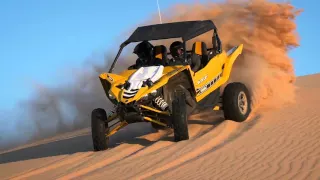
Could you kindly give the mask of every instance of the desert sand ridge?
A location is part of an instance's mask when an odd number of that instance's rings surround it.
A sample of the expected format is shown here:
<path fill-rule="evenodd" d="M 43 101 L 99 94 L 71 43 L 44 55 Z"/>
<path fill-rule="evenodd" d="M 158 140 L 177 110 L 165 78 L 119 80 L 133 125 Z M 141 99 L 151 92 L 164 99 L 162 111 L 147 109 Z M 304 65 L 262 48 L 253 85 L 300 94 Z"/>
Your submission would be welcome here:
<path fill-rule="evenodd" d="M 69 133 L 67 138 L 55 141 L 53 137 L 49 142 L 36 143 L 32 146 L 0 154 L 0 179 L 123 179 L 234 179 L 320 179 L 320 105 L 320 73 L 296 78 L 297 95 L 295 104 L 290 104 L 272 111 L 259 112 L 243 123 L 238 123 L 231 121 L 221 121 L 221 114 L 203 113 L 190 118 L 190 140 L 177 143 L 172 142 L 172 132 L 154 131 L 148 123 L 141 123 L 133 124 L 122 130 L 112 138 L 112 148 L 102 152 L 93 152 L 89 128 L 73 133 Z"/>

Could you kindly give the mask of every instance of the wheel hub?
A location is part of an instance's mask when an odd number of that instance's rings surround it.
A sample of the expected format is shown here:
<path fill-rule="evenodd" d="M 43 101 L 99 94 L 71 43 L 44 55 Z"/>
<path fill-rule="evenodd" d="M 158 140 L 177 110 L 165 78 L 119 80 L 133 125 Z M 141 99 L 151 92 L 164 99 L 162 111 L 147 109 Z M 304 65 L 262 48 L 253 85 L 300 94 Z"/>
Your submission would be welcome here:
<path fill-rule="evenodd" d="M 247 112 L 248 108 L 247 98 L 245 93 L 241 91 L 238 96 L 238 107 L 241 113 L 244 114 Z"/>

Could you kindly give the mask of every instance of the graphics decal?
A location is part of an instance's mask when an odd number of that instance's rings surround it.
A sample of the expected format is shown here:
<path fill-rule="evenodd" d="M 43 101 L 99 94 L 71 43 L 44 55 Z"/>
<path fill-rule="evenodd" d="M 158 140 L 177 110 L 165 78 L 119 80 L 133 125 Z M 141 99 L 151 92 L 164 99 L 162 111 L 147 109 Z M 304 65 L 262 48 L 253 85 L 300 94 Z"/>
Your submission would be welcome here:
<path fill-rule="evenodd" d="M 202 94 L 206 91 L 212 86 L 221 78 L 222 74 L 222 72 L 220 73 L 212 80 L 200 88 L 199 87 L 196 91 L 197 95 L 201 95 Z"/>
<path fill-rule="evenodd" d="M 206 75 L 198 81 L 197 84 L 200 84 L 201 83 L 207 79 L 207 75 Z"/>

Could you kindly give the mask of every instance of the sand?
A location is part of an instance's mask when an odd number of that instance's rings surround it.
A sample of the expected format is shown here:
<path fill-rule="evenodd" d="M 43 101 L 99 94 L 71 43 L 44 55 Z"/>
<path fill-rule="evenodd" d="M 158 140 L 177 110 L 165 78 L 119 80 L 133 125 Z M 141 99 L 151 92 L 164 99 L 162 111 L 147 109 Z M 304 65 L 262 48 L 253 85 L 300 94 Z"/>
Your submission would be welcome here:
<path fill-rule="evenodd" d="M 112 148 L 102 152 L 93 152 L 91 139 L 90 128 L 70 133 L 5 152 L 0 154 L 0 179 L 131 179 L 255 179 L 320 179 L 320 173 L 320 93 L 320 74 L 297 77 L 297 96 L 295 104 L 291 104 L 272 110 L 256 112 L 246 121 L 242 123 L 238 123 L 228 120 L 222 121 L 221 114 L 204 113 L 198 116 L 191 117 L 189 121 L 190 140 L 176 143 L 172 141 L 172 131 L 161 131 L 157 132 L 147 123 L 132 124 L 122 130 L 111 139 Z"/>

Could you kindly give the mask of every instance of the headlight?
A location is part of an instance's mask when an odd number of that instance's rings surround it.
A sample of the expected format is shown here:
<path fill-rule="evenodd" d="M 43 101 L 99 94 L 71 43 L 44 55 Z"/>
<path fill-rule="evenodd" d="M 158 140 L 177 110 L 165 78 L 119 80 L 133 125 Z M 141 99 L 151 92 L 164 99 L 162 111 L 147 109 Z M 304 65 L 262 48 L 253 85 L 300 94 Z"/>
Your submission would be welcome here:
<path fill-rule="evenodd" d="M 157 90 L 154 90 L 148 94 L 145 95 L 141 97 L 141 100 L 147 100 L 149 97 L 149 95 L 154 96 L 158 95 L 157 94 Z"/>
<path fill-rule="evenodd" d="M 115 99 L 115 98 L 112 94 L 110 90 L 109 89 L 108 95 L 110 99 Z"/>
<path fill-rule="evenodd" d="M 153 90 L 150 94 L 153 96 L 155 96 L 157 94 L 157 90 Z"/>
<path fill-rule="evenodd" d="M 141 100 L 147 100 L 148 98 L 148 94 L 147 94 L 143 96 L 142 95 Z"/>

